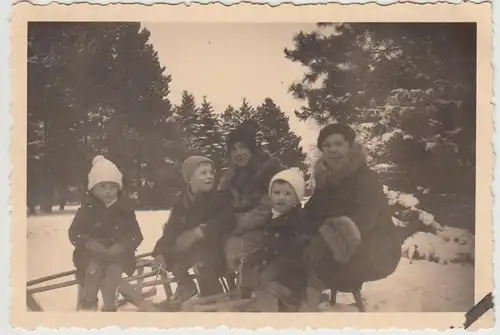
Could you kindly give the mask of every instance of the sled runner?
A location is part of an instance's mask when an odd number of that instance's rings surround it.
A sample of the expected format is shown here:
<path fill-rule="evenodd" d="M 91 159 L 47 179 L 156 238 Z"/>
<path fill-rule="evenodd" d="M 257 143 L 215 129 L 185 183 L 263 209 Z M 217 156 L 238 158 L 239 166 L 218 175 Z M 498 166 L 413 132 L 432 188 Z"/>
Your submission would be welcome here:
<path fill-rule="evenodd" d="M 164 271 L 153 268 L 153 260 L 150 252 L 136 256 L 136 270 L 133 276 L 123 278 L 118 290 L 118 295 L 122 297 L 117 298 L 117 307 L 122 306 L 129 302 L 137 306 L 146 299 L 155 296 L 157 292 L 155 288 L 159 285 L 163 286 L 167 299 L 172 296 L 171 284 L 175 281 Z M 36 299 L 35 294 L 77 285 L 78 287 L 78 294 L 76 300 L 76 309 L 80 310 L 80 296 L 82 283 L 77 279 L 68 280 L 61 282 L 40 286 L 39 285 L 47 282 L 67 277 L 76 275 L 76 270 L 71 270 L 35 279 L 27 282 L 26 289 L 26 300 L 28 311 L 43 311 L 43 309 Z M 144 280 L 153 277 L 157 277 L 153 280 L 147 281 Z"/>
<path fill-rule="evenodd" d="M 131 303 L 140 309 L 145 305 L 144 303 L 149 298 L 156 296 L 158 286 L 162 286 L 165 292 L 166 300 L 152 304 L 158 311 L 181 311 L 183 309 L 180 303 L 170 300 L 173 295 L 171 286 L 176 280 L 166 271 L 153 265 L 154 261 L 150 253 L 146 253 L 136 256 L 136 269 L 133 276 L 123 278 L 118 289 L 116 308 L 120 307 L 128 303 Z M 26 302 L 28 311 L 43 311 L 43 309 L 35 297 L 35 294 L 77 285 L 78 287 L 78 292 L 76 300 L 76 310 L 80 310 L 80 298 L 82 283 L 76 277 L 76 270 L 72 270 L 51 275 L 28 281 L 26 287 Z M 190 309 L 198 302 L 206 304 L 216 298 L 210 297 L 199 300 L 196 298 L 184 308 Z M 40 285 L 41 284 L 67 277 L 75 275 L 75 279 L 65 281 L 52 284 Z M 221 282 L 225 292 L 229 292 L 231 287 L 226 281 L 227 279 L 221 277 Z M 153 278 L 153 280 L 145 280 L 149 278 Z M 153 311 L 149 309 L 147 311 Z"/>

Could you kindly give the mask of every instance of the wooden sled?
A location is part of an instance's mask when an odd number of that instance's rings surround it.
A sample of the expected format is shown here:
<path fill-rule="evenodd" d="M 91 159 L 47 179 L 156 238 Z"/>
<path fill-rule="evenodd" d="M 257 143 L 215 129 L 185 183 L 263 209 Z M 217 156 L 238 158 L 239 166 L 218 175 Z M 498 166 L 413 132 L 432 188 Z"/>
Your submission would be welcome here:
<path fill-rule="evenodd" d="M 134 276 L 124 277 L 118 289 L 119 296 L 116 303 L 117 308 L 125 305 L 130 302 L 137 307 L 139 311 L 151 312 L 154 311 L 163 311 L 167 312 L 182 311 L 181 304 L 170 300 L 173 295 L 171 285 L 177 281 L 165 271 L 159 271 L 153 268 L 153 262 L 152 253 L 147 253 L 136 256 L 136 268 Z M 76 310 L 80 310 L 80 305 L 82 284 L 76 278 L 76 270 L 71 270 L 51 275 L 28 281 L 26 287 L 26 303 L 28 311 L 43 311 L 43 309 L 35 297 L 35 294 L 76 285 L 78 286 L 78 291 L 76 301 Z M 156 287 L 162 285 L 167 300 L 155 303 L 148 303 L 147 299 L 156 296 L 157 292 Z M 75 279 L 53 284 L 39 286 L 40 284 L 70 276 L 75 276 Z M 220 278 L 224 291 L 229 292 L 232 287 L 228 278 Z M 152 280 L 145 281 L 146 278 L 157 277 Z M 144 310 L 140 310 L 144 307 L 148 307 Z M 193 274 L 191 277 L 195 278 Z"/>
<path fill-rule="evenodd" d="M 140 308 L 147 299 L 156 295 L 156 286 L 162 285 L 167 299 L 172 296 L 171 284 L 175 281 L 165 271 L 159 272 L 153 268 L 153 260 L 150 253 L 146 253 L 136 256 L 136 270 L 133 276 L 123 278 L 123 279 L 118 289 L 119 297 L 117 301 L 117 307 L 121 307 L 129 302 Z M 75 270 L 67 271 L 55 274 L 28 281 L 26 285 L 26 302 L 28 311 L 43 311 L 43 309 L 35 297 L 35 294 L 67 287 L 78 285 L 78 293 L 76 301 L 76 310 L 80 310 L 80 297 L 82 284 L 76 278 L 76 268 Z M 43 283 L 70 276 L 75 276 L 75 279 L 53 284 L 38 286 Z M 156 279 L 148 281 L 144 280 L 153 277 L 157 277 Z M 145 270 L 149 267 L 149 271 Z"/>

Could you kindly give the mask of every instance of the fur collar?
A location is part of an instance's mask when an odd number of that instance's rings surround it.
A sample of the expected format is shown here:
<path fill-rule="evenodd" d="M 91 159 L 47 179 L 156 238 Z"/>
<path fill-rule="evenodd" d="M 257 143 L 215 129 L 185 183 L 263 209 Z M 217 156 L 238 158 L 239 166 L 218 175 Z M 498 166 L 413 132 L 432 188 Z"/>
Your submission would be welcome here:
<path fill-rule="evenodd" d="M 344 164 L 337 168 L 333 168 L 326 163 L 325 159 L 321 156 L 316 163 L 314 169 L 314 177 L 317 188 L 322 189 L 339 185 L 344 180 L 357 172 L 362 166 L 366 164 L 366 157 L 365 150 L 362 144 L 359 143 L 355 143 L 350 151 L 348 159 Z"/>
<path fill-rule="evenodd" d="M 219 185 L 219 190 L 226 190 L 232 187 L 240 188 L 244 186 L 244 185 L 251 186 L 253 182 L 258 181 L 264 174 L 264 176 L 270 172 L 268 171 L 273 171 L 282 165 L 279 159 L 268 155 L 262 152 L 255 153 L 248 165 L 244 167 L 238 167 L 231 162 Z"/>

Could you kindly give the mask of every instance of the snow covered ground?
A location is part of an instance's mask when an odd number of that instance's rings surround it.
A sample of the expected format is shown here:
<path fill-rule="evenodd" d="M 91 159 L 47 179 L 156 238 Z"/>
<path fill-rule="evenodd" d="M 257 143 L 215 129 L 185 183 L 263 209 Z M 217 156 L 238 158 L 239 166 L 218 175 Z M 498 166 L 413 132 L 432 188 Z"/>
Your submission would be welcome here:
<path fill-rule="evenodd" d="M 473 306 L 474 296 L 474 267 L 469 264 L 441 264 L 424 261 L 414 261 L 411 265 L 407 259 L 403 258 L 396 272 L 386 279 L 377 282 L 365 284 L 362 291 L 368 312 L 464 312 Z M 66 212 L 32 216 L 28 218 L 27 236 L 28 240 L 27 265 L 27 279 L 30 280 L 44 276 L 72 269 L 72 247 L 68 240 L 67 232 L 74 213 L 74 208 L 68 208 Z M 138 211 L 137 215 L 145 240 L 139 248 L 138 253 L 150 252 L 161 232 L 162 226 L 168 217 L 169 211 Z M 36 294 L 36 298 L 46 311 L 74 311 L 76 303 L 76 286 Z M 341 294 L 338 298 L 339 303 L 353 303 L 352 297 L 348 294 Z M 158 295 L 153 299 L 160 301 L 164 299 L 162 289 L 158 288 Z M 134 310 L 131 306 L 126 306 L 120 310 Z M 63 280 L 69 280 L 74 278 L 68 277 Z"/>

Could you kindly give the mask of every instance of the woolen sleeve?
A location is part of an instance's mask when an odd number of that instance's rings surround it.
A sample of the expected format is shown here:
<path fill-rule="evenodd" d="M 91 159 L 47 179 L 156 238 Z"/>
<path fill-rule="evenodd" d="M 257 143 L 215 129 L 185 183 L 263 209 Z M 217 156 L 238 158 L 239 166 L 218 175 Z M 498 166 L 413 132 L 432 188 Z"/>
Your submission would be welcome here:
<path fill-rule="evenodd" d="M 152 254 L 154 256 L 161 255 L 165 256 L 170 253 L 170 251 L 173 247 L 178 234 L 175 234 L 175 228 L 177 219 L 178 211 L 177 206 L 179 205 L 175 204 L 172 208 L 170 215 L 163 227 L 162 234 L 155 244 Z"/>
<path fill-rule="evenodd" d="M 68 233 L 68 237 L 71 244 L 77 248 L 84 247 L 87 242 L 90 238 L 90 233 L 87 228 L 88 226 L 88 216 L 84 207 L 80 207 L 77 212 L 69 228 Z"/>
<path fill-rule="evenodd" d="M 135 250 L 139 247 L 143 240 L 143 235 L 138 222 L 134 210 L 127 213 L 128 218 L 127 221 L 127 232 L 122 238 L 120 242 L 127 248 Z"/>
<path fill-rule="evenodd" d="M 224 194 L 219 192 L 214 195 L 213 208 L 214 217 L 209 221 L 204 223 L 200 226 L 202 230 L 204 235 L 209 239 L 216 238 L 229 234 L 233 230 L 234 226 L 234 217 L 231 204 L 227 200 Z"/>
<path fill-rule="evenodd" d="M 357 185 L 355 204 L 353 211 L 349 216 L 356 225 L 361 233 L 362 237 L 374 229 L 378 220 L 379 214 L 383 207 L 383 206 L 387 205 L 383 191 L 383 188 L 378 176 L 374 171 L 368 169 L 360 173 Z"/>

